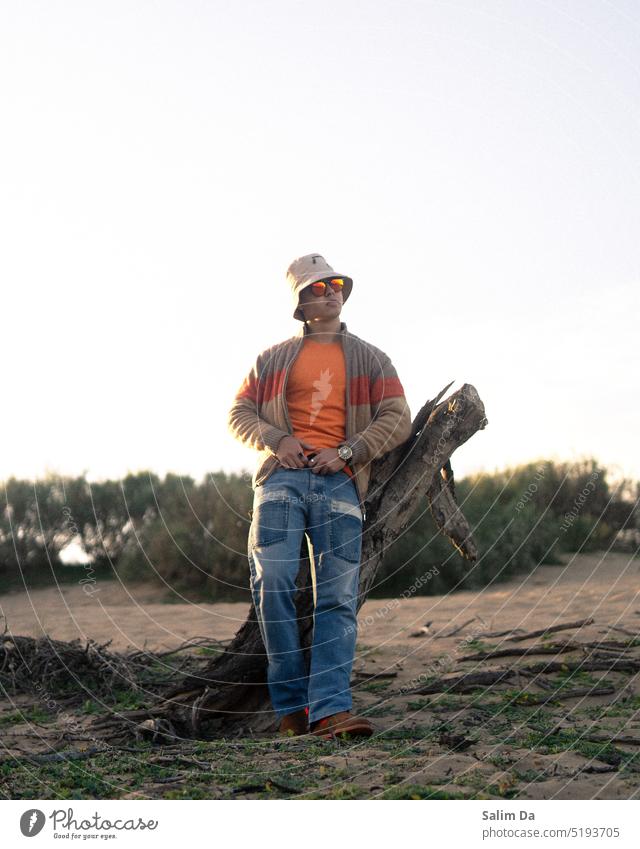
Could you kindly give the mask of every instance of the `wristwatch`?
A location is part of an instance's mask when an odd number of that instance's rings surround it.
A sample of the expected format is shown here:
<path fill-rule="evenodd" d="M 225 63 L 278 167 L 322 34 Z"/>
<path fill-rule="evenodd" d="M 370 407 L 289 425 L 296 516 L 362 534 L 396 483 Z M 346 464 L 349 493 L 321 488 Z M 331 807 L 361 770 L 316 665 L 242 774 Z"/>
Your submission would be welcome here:
<path fill-rule="evenodd" d="M 351 448 L 349 445 L 343 444 L 338 447 L 337 452 L 338 450 L 338 455 L 343 461 L 347 461 L 351 459 L 353 453 Z"/>

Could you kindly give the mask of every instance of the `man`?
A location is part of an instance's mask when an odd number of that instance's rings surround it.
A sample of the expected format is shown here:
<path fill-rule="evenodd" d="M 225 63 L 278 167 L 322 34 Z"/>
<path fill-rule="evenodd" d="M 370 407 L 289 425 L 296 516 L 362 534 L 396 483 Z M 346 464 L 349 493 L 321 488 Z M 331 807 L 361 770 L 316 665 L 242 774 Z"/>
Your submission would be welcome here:
<path fill-rule="evenodd" d="M 411 415 L 401 383 L 388 355 L 349 331 L 339 315 L 352 290 L 353 279 L 335 272 L 320 254 L 309 254 L 294 260 L 286 273 L 294 298 L 294 317 L 304 323 L 300 333 L 261 352 L 238 392 L 227 419 L 232 435 L 260 452 L 252 483 L 254 491 L 253 513 L 248 542 L 252 596 L 268 659 L 268 685 L 273 706 L 280 719 L 279 733 L 310 734 L 328 738 L 344 733 L 369 737 L 374 729 L 367 719 L 353 715 L 350 683 L 357 633 L 357 603 L 362 532 L 371 462 L 408 439 L 411 431 Z M 294 598 L 303 534 L 307 536 L 314 581 L 314 620 L 310 667 L 307 671 L 300 643 Z"/>

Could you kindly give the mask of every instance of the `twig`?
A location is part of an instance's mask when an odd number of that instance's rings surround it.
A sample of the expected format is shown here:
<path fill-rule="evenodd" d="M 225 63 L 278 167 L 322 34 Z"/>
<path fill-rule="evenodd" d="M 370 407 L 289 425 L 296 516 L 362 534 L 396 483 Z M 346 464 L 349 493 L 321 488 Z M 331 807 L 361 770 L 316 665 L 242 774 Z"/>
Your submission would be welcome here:
<path fill-rule="evenodd" d="M 639 646 L 631 645 L 632 640 L 621 641 L 617 640 L 602 640 L 600 641 L 593 641 L 585 642 L 584 645 L 620 650 L 630 650 Z"/>
<path fill-rule="evenodd" d="M 68 761 L 74 761 L 86 759 L 98 755 L 108 753 L 113 750 L 109 747 L 101 748 L 93 747 L 85 750 L 38 754 L 30 754 L 18 759 L 21 761 L 25 761 L 36 764 L 47 763 L 56 763 Z M 6 761 L 8 759 L 3 759 L 2 762 Z"/>
<path fill-rule="evenodd" d="M 495 638 L 503 636 L 510 634 L 524 633 L 524 630 L 520 628 L 515 628 L 513 629 L 509 629 L 502 631 L 490 632 L 486 632 L 483 634 L 483 638 Z"/>
<path fill-rule="evenodd" d="M 530 679 L 534 679 L 535 684 L 543 689 L 550 690 L 555 690 L 556 686 L 554 683 L 543 678 L 538 674 L 533 675 L 528 673 L 526 677 L 529 677 Z"/>
<path fill-rule="evenodd" d="M 595 619 L 591 618 L 587 618 L 575 622 L 560 624 L 507 638 L 510 641 L 521 641 L 568 629 L 577 629 L 593 623 Z"/>
<path fill-rule="evenodd" d="M 407 690 L 400 690 L 386 696 L 386 700 L 391 695 L 412 695 L 416 694 L 425 695 L 447 691 L 463 693 L 487 686 L 505 681 L 515 674 L 515 669 L 496 670 L 470 673 L 460 675 L 454 678 L 441 678 L 415 687 Z"/>
<path fill-rule="evenodd" d="M 444 633 L 439 633 L 434 636 L 434 639 L 447 638 L 457 635 L 459 632 L 476 619 L 475 616 L 465 622 L 461 625 L 448 632 Z"/>
<path fill-rule="evenodd" d="M 590 764 L 578 770 L 571 774 L 571 777 L 577 777 L 585 773 L 601 774 L 605 773 L 618 772 L 618 767 L 613 765 L 604 765 Z"/>
<path fill-rule="evenodd" d="M 269 784 L 285 792 L 296 794 L 302 792 L 300 789 L 291 787 L 283 783 L 271 778 L 267 778 L 264 783 L 248 784 L 232 789 L 233 794 L 256 792 L 262 792 L 268 789 Z"/>
<path fill-rule="evenodd" d="M 567 643 L 543 644 L 538 644 L 524 648 L 510 648 L 489 650 L 475 653 L 471 655 L 465 655 L 457 659 L 456 662 L 461 662 L 483 660 L 501 657 L 516 656 L 525 656 L 533 654 L 555 654 L 572 651 L 580 648 L 580 644 L 565 642 Z"/>
<path fill-rule="evenodd" d="M 632 637 L 636 639 L 640 639 L 640 632 L 633 632 L 621 626 L 608 625 L 606 629 L 612 630 L 623 633 Z"/>
<path fill-rule="evenodd" d="M 388 672 L 384 672 L 368 673 L 364 671 L 354 671 L 352 678 L 357 679 L 359 684 L 371 681 L 391 679 L 396 678 L 398 674 L 396 671 Z"/>
<path fill-rule="evenodd" d="M 225 648 L 231 641 L 221 641 L 214 638 L 201 637 L 197 637 L 186 641 L 174 649 L 157 653 L 150 653 L 157 658 L 167 657 L 190 648 L 203 648 L 220 647 Z"/>

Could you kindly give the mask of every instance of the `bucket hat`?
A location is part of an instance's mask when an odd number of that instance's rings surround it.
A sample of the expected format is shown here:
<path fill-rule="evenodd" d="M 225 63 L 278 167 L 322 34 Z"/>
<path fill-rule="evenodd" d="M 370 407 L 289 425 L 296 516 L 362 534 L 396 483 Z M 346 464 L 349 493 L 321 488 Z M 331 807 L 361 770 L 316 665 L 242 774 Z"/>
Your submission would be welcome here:
<path fill-rule="evenodd" d="M 293 317 L 301 321 L 305 321 L 303 311 L 299 306 L 299 296 L 301 291 L 312 283 L 330 278 L 337 277 L 344 279 L 343 296 L 343 304 L 347 301 L 352 289 L 353 282 L 352 278 L 336 272 L 319 253 L 302 256 L 296 259 L 291 263 L 287 271 L 287 279 L 291 287 L 295 307 Z"/>

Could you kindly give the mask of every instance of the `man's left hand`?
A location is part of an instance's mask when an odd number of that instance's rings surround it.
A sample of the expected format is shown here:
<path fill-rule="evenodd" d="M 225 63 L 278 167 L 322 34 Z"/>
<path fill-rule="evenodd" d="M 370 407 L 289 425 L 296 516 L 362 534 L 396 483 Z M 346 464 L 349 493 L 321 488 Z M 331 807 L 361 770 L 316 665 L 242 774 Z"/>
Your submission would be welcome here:
<path fill-rule="evenodd" d="M 308 466 L 315 474 L 333 474 L 342 470 L 347 463 L 338 456 L 337 448 L 323 448 L 309 462 Z"/>

